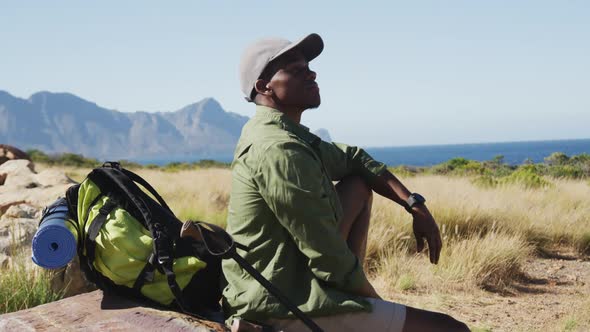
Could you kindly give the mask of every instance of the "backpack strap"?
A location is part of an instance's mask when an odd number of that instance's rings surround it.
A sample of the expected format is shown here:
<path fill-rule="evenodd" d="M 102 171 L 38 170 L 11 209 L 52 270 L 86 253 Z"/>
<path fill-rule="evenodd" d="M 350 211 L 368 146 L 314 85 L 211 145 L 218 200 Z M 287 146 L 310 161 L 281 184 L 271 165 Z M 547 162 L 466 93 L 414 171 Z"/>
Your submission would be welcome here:
<path fill-rule="evenodd" d="M 103 286 L 101 277 L 99 278 L 96 270 L 93 265 L 95 257 L 96 239 L 101 228 L 104 224 L 109 214 L 114 210 L 117 204 L 113 198 L 109 198 L 103 206 L 99 210 L 99 214 L 95 217 L 91 223 L 84 242 L 84 246 L 86 250 L 86 255 L 85 264 L 87 269 L 96 283 L 100 283 L 101 286 Z"/>
<path fill-rule="evenodd" d="M 181 232 L 181 237 L 190 237 L 197 241 L 202 242 L 205 248 L 211 255 L 220 257 L 224 259 L 230 258 L 234 260 L 266 289 L 270 293 L 274 296 L 284 305 L 313 332 L 322 332 L 323 330 L 294 304 L 275 286 L 250 265 L 246 260 L 237 253 L 236 248 L 237 243 L 233 239 L 225 230 L 216 225 L 203 222 L 186 221 L 183 225 Z M 245 247 L 240 244 L 240 248 Z"/>
<path fill-rule="evenodd" d="M 121 171 L 131 179 L 131 180 L 140 184 L 145 188 L 157 199 L 160 204 L 170 212 L 172 213 L 172 211 L 164 200 L 159 194 L 148 182 L 138 175 L 126 169 L 122 168 L 121 167 Z"/>
<path fill-rule="evenodd" d="M 172 211 L 164 200 L 159 194 L 147 181 L 137 174 L 124 168 L 120 166 L 120 163 L 116 162 L 109 161 L 104 163 L 102 167 L 108 167 L 116 169 L 120 171 L 128 177 L 131 181 L 136 182 L 140 184 L 150 192 L 157 200 L 160 204 L 170 212 Z"/>
<path fill-rule="evenodd" d="M 148 259 L 148 261 L 144 267 L 140 272 L 132 288 L 139 293 L 141 292 L 141 289 L 146 282 L 150 282 L 154 280 L 156 267 L 155 266 L 155 256 L 152 251 L 152 253 Z"/>

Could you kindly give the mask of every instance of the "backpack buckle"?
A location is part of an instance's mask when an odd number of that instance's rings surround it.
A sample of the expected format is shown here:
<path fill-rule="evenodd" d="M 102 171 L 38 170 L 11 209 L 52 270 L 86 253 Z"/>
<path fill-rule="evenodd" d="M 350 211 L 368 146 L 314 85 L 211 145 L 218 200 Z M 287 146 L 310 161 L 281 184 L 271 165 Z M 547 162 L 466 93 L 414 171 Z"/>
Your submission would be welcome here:
<path fill-rule="evenodd" d="M 167 255 L 158 255 L 158 260 L 157 260 L 159 265 L 166 265 L 169 261 L 170 263 L 171 257 Z"/>
<path fill-rule="evenodd" d="M 102 167 L 108 167 L 116 169 L 121 170 L 121 166 L 119 162 L 113 161 L 105 161 L 107 162 L 103 163 Z"/>

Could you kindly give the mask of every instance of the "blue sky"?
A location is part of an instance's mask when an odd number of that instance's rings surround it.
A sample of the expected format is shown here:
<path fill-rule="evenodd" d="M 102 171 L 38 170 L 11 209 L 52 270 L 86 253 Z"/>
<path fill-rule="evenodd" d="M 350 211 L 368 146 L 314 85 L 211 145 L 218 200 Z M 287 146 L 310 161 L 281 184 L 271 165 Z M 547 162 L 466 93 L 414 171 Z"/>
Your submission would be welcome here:
<path fill-rule="evenodd" d="M 108 108 L 123 111 L 172 111 L 206 97 L 215 97 L 226 110 L 250 116 L 255 112 L 253 106 L 242 101 L 237 75 L 238 60 L 245 46 L 260 37 L 279 36 L 293 40 L 316 31 L 324 38 L 325 50 L 311 65 L 317 72 L 323 102 L 319 109 L 304 112 L 303 123 L 312 128 L 326 127 L 336 141 L 365 146 L 387 146 L 577 138 L 590 138 L 590 1 L 578 1 L 247 1 L 6 1 L 0 0 L 0 88 L 24 99 L 36 91 L 70 92 Z"/>

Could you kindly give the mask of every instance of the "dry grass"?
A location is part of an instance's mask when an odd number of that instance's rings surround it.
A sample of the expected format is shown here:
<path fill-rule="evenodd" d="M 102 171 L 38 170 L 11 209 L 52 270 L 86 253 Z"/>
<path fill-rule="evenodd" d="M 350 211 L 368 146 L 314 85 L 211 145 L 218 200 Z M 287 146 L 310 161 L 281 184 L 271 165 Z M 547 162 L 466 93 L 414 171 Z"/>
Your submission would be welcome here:
<path fill-rule="evenodd" d="M 536 251 L 542 252 L 557 247 L 566 247 L 587 253 L 590 240 L 590 203 L 583 197 L 590 197 L 590 187 L 579 181 L 553 180 L 554 186 L 537 189 L 527 189 L 517 185 L 505 185 L 492 189 L 484 189 L 476 186 L 467 178 L 453 178 L 437 176 L 418 176 L 402 180 L 408 187 L 428 197 L 428 204 L 441 227 L 445 244 L 439 265 L 435 267 L 423 263 L 427 259 L 413 254 L 415 244 L 411 231 L 411 218 L 402 208 L 383 198 L 375 197 L 368 249 L 367 269 L 375 280 L 387 280 L 389 291 L 425 289 L 432 288 L 436 283 L 443 287 L 504 289 L 514 279 L 520 276 L 520 264 Z M 193 218 L 225 224 L 231 181 L 230 169 L 205 169 L 197 171 L 183 171 L 171 173 L 154 170 L 142 170 L 138 172 L 157 188 L 181 219 Z"/>
<path fill-rule="evenodd" d="M 157 170 L 144 169 L 131 171 L 136 172 L 150 183 L 166 201 L 178 217 L 182 220 L 192 219 L 212 222 L 222 225 L 226 224 L 227 207 L 231 182 L 231 171 L 227 169 L 209 168 L 195 171 L 182 170 L 175 172 L 168 172 Z M 83 181 L 86 176 L 91 169 L 86 169 L 67 167 L 61 169 L 72 179 L 79 182 Z M 44 165 L 40 165 L 39 169 L 43 169 Z"/>
<path fill-rule="evenodd" d="M 506 185 L 493 189 L 484 189 L 474 186 L 468 178 L 451 178 L 436 176 L 423 176 L 408 179 L 404 181 L 410 189 L 423 193 L 429 200 L 428 205 L 440 225 L 445 228 L 447 237 L 462 237 L 494 231 L 515 235 L 522 235 L 526 241 L 533 244 L 538 248 L 550 248 L 554 246 L 565 246 L 574 248 L 580 252 L 588 251 L 590 242 L 590 203 L 587 199 L 590 195 L 590 187 L 580 181 L 553 180 L 554 186 L 537 189 L 526 189 L 516 185 Z M 376 215 L 382 209 L 396 209 L 389 203 L 381 199 L 376 202 Z M 408 216 L 402 216 L 402 220 L 391 220 L 399 225 L 408 224 Z M 385 215 L 393 213 L 385 210 Z"/>
<path fill-rule="evenodd" d="M 521 267 L 528 257 L 558 248 L 573 250 L 584 256 L 590 253 L 590 185 L 585 181 L 557 180 L 551 179 L 552 185 L 531 190 L 513 183 L 490 188 L 478 186 L 469 178 L 422 175 L 401 179 L 413 191 L 422 193 L 428 200 L 428 204 L 443 233 L 444 245 L 439 265 L 430 265 L 424 254 L 415 254 L 415 243 L 411 231 L 411 218 L 401 207 L 379 196 L 375 196 L 367 252 L 366 268 L 378 291 L 387 299 L 403 299 L 404 294 L 420 294 L 420 304 L 411 299 L 407 303 L 422 307 L 437 308 L 460 294 L 478 294 L 487 290 L 503 290 L 509 288 L 512 282 L 522 276 Z M 136 171 L 156 188 L 182 220 L 197 219 L 225 225 L 231 182 L 231 171 L 227 169 L 206 169 L 193 171 L 164 172 L 157 170 L 142 169 Z M 556 330 L 574 330 L 582 324 L 588 324 L 588 315 L 572 311 L 572 315 L 556 323 Z M 88 170 L 66 169 L 68 175 L 80 182 Z"/>
<path fill-rule="evenodd" d="M 31 263 L 30 258 L 30 250 L 25 250 L 12 257 L 9 263 L 5 266 L 0 268 L 0 314 L 21 310 L 36 306 L 42 304 L 58 300 L 62 297 L 62 293 L 53 291 L 51 288 L 53 273 L 36 266 Z"/>
<path fill-rule="evenodd" d="M 410 190 L 422 193 L 428 200 L 427 204 L 441 228 L 445 245 L 439 266 L 425 274 L 455 285 L 484 287 L 501 287 L 518 275 L 519 264 L 535 251 L 542 252 L 558 247 L 567 247 L 582 253 L 590 252 L 590 189 L 584 181 L 552 180 L 553 186 L 531 189 L 516 185 L 505 184 L 495 188 L 483 188 L 473 184 L 471 178 L 466 178 L 422 175 L 401 179 Z M 372 213 L 372 222 L 367 251 L 367 268 L 373 277 L 384 279 L 382 275 L 387 275 L 390 284 L 399 288 L 414 289 L 433 284 L 428 280 L 424 280 L 423 271 L 415 271 L 413 260 L 420 259 L 413 254 L 415 243 L 411 231 L 411 218 L 402 208 L 380 196 L 376 196 Z M 197 219 L 225 225 L 231 182 L 231 171 L 227 169 L 211 169 L 171 172 L 156 170 L 142 169 L 136 171 L 156 188 L 182 220 Z M 79 182 L 89 170 L 77 169 L 66 169 L 67 174 Z"/>
<path fill-rule="evenodd" d="M 226 222 L 227 212 L 231 182 L 231 171 L 227 169 L 205 169 L 197 171 L 164 172 L 155 170 L 143 170 L 138 173 L 147 180 L 162 196 L 181 220 L 199 220 L 211 222 L 224 226 Z"/>

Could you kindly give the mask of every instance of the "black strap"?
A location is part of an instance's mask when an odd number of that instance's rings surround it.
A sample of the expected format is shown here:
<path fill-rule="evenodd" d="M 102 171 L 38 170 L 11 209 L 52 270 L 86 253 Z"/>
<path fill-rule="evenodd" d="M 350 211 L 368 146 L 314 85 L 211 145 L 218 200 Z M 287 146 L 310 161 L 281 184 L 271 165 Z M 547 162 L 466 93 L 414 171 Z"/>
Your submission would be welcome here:
<path fill-rule="evenodd" d="M 101 191 L 106 191 L 116 189 L 117 192 L 123 196 L 122 199 L 131 203 L 133 206 L 139 213 L 141 217 L 147 224 L 146 226 L 151 230 L 151 226 L 152 222 L 151 213 L 145 202 L 137 193 L 142 192 L 128 177 L 123 175 L 121 171 L 114 168 L 96 168 L 89 174 L 89 178 L 101 188 Z M 110 188 L 103 188 L 100 186 L 106 182 Z"/>
<path fill-rule="evenodd" d="M 161 205 L 169 211 L 172 212 L 172 211 L 164 200 L 154 188 L 145 180 L 135 173 L 132 172 L 126 169 L 121 168 L 123 169 L 120 170 L 131 179 L 131 180 L 140 184 L 150 192 L 158 201 Z"/>
<path fill-rule="evenodd" d="M 184 303 L 182 294 L 182 290 L 179 286 L 176 281 L 175 275 L 172 268 L 172 257 L 169 263 L 168 262 L 161 264 L 161 268 L 162 268 L 167 278 L 168 285 L 175 298 L 178 305 L 183 312 L 190 312 Z"/>
<path fill-rule="evenodd" d="M 97 237 L 101 227 L 103 226 L 106 220 L 108 215 L 117 205 L 113 199 L 109 198 L 105 204 L 99 209 L 99 213 L 93 220 L 90 226 L 85 239 L 86 259 L 86 265 L 94 280 L 94 282 L 99 282 L 100 280 L 96 275 L 96 271 L 94 268 L 93 263 L 95 258 L 96 238 Z"/>
<path fill-rule="evenodd" d="M 219 226 L 202 222 L 195 222 L 206 250 L 213 256 L 220 256 L 225 259 L 229 258 L 233 259 L 268 291 L 280 301 L 284 305 L 313 332 L 322 332 L 323 330 L 312 320 L 287 298 L 281 291 L 270 282 L 255 269 L 242 257 L 236 251 L 236 244 L 228 233 Z M 241 247 L 246 247 L 241 245 Z"/>
<path fill-rule="evenodd" d="M 277 288 L 248 263 L 245 259 L 238 255 L 235 250 L 230 251 L 230 257 L 233 259 L 266 289 L 284 305 L 313 332 L 321 332 L 324 331 L 295 305 Z"/>
<path fill-rule="evenodd" d="M 172 212 L 172 211 L 164 200 L 150 184 L 145 180 L 141 177 L 135 173 L 121 167 L 120 162 L 107 161 L 101 166 L 104 168 L 111 168 L 120 171 L 127 176 L 131 180 L 140 184 L 145 188 L 157 199 L 159 203 L 169 211 Z"/>
<path fill-rule="evenodd" d="M 148 261 L 144 267 L 140 272 L 133 286 L 133 289 L 140 292 L 142 288 L 146 281 L 149 282 L 153 281 L 155 274 L 155 255 L 152 253 L 148 259 Z"/>
<path fill-rule="evenodd" d="M 78 223 L 78 213 L 77 209 L 78 205 L 78 200 L 79 190 L 80 184 L 75 184 L 77 185 L 70 186 L 67 190 L 65 195 L 68 207 L 69 214 L 71 219 Z"/>

